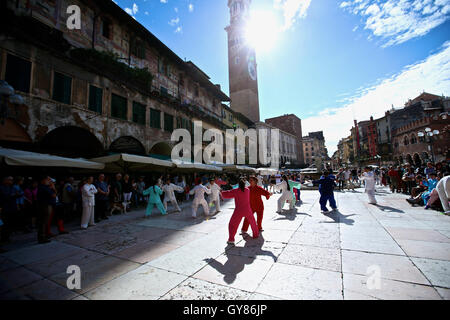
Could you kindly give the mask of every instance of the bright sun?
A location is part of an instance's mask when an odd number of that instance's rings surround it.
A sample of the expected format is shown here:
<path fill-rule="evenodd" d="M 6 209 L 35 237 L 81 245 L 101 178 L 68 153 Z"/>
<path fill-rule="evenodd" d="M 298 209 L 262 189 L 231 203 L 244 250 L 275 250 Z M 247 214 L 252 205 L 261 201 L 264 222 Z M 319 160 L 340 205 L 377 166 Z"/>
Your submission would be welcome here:
<path fill-rule="evenodd" d="M 256 11 L 250 13 L 250 18 L 247 24 L 245 37 L 249 45 L 253 47 L 257 52 L 268 51 L 273 48 L 276 43 L 278 35 L 280 28 L 278 24 L 275 16 L 272 12 L 268 11 Z"/>

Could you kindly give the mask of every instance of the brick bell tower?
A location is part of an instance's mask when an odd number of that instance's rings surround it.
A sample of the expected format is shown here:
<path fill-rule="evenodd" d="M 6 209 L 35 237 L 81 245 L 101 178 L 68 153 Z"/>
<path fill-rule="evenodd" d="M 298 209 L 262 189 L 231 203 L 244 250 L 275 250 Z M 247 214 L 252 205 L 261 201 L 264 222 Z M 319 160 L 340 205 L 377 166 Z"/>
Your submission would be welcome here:
<path fill-rule="evenodd" d="M 249 18 L 251 0 L 228 0 L 228 6 L 230 9 L 230 25 L 225 29 L 228 34 L 228 53 L 229 75 L 229 89 L 231 101 L 231 108 L 235 111 L 240 112 L 254 122 L 259 122 L 260 118 L 258 92 L 257 71 L 257 67 L 255 55 L 255 50 L 246 43 L 245 36 L 245 26 Z"/>

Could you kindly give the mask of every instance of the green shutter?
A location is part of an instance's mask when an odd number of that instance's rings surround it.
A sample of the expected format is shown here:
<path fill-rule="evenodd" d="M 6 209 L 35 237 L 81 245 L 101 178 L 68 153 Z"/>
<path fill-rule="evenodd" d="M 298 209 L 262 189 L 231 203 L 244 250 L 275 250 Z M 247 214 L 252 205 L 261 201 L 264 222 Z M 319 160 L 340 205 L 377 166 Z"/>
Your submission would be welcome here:
<path fill-rule="evenodd" d="M 164 116 L 164 130 L 170 132 L 174 131 L 173 130 L 173 116 L 165 113 Z"/>
<path fill-rule="evenodd" d="M 133 102 L 133 122 L 143 125 L 145 125 L 146 121 L 146 106 L 137 102 Z"/>
<path fill-rule="evenodd" d="M 161 128 L 160 121 L 161 123 L 160 114 L 160 110 L 150 109 L 150 125 L 153 129 L 154 128 L 160 129 Z"/>
<path fill-rule="evenodd" d="M 5 74 L 5 79 L 8 83 L 10 85 L 16 90 L 24 92 L 29 92 L 30 90 L 31 66 L 31 62 L 20 58 L 10 54 L 7 55 L 7 60 Z"/>
<path fill-rule="evenodd" d="M 111 104 L 111 116 L 115 118 L 118 118 L 123 120 L 127 120 L 127 99 L 117 95 L 113 94 L 112 93 Z"/>
<path fill-rule="evenodd" d="M 100 88 L 90 85 L 89 88 L 89 110 L 99 113 L 102 113 L 102 102 L 103 90 Z"/>
<path fill-rule="evenodd" d="M 57 72 L 54 72 L 53 94 L 53 100 L 55 100 L 66 104 L 70 104 L 71 96 L 71 89 L 72 79 L 69 77 Z"/>

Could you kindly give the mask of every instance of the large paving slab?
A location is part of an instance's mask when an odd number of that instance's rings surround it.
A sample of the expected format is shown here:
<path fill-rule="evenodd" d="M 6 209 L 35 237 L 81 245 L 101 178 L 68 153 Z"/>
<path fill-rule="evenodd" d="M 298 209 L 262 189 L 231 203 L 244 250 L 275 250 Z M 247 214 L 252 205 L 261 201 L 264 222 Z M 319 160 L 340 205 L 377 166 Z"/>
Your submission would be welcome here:
<path fill-rule="evenodd" d="M 319 300 L 338 300 L 342 299 L 342 286 L 341 273 L 330 271 L 308 268 L 300 266 L 275 263 L 259 286 L 255 292 L 274 296 L 282 299 L 295 300 L 306 300 L 310 299 Z"/>
<path fill-rule="evenodd" d="M 446 288 L 450 288 L 450 261 L 435 260 L 431 259 L 417 258 L 411 258 L 413 262 L 421 271 L 427 278 L 431 283 L 433 285 Z"/>
<path fill-rule="evenodd" d="M 288 244 L 280 256 L 277 262 L 296 265 L 313 268 L 341 272 L 341 257 L 339 249 L 308 246 L 293 244 Z"/>
<path fill-rule="evenodd" d="M 105 300 L 105 299 L 114 300 L 140 300 L 149 299 L 154 300 L 164 295 L 187 278 L 186 276 L 144 265 L 84 294 L 88 299 Z"/>
<path fill-rule="evenodd" d="M 403 227 L 399 228 L 388 227 L 387 230 L 395 240 L 415 240 L 420 241 L 439 242 L 443 242 L 450 243 L 450 239 L 438 231 L 426 229 L 422 229 L 406 228 Z"/>
<path fill-rule="evenodd" d="M 83 266 L 80 266 L 81 276 L 81 289 L 73 289 L 78 293 L 82 294 L 108 282 L 119 276 L 137 268 L 141 265 L 140 264 L 110 256 L 105 256 L 90 262 Z M 51 276 L 49 279 L 63 286 L 66 286 L 69 275 L 65 272 Z"/>
<path fill-rule="evenodd" d="M 342 268 L 344 273 L 351 273 L 361 275 L 367 275 L 374 267 L 378 269 L 382 278 L 402 281 L 427 285 L 431 284 L 424 276 L 414 265 L 408 257 L 392 255 L 342 250 Z"/>
<path fill-rule="evenodd" d="M 367 286 L 368 277 L 359 275 L 344 273 L 343 277 L 344 295 L 345 299 L 352 300 L 371 300 L 375 299 L 390 300 L 440 300 L 441 298 L 436 289 L 430 286 L 426 286 L 381 278 L 378 286 L 376 286 L 370 282 Z"/>
<path fill-rule="evenodd" d="M 189 278 L 160 298 L 162 300 L 221 300 L 225 301 L 230 300 L 245 300 L 251 298 L 251 293 L 226 286 L 225 286 L 193 278 Z"/>
<path fill-rule="evenodd" d="M 408 256 L 424 258 L 436 259 L 441 260 L 450 260 L 450 243 L 434 242 L 427 241 L 407 240 L 398 240 L 399 244 Z"/>
<path fill-rule="evenodd" d="M 42 279 L 42 277 L 35 273 L 28 270 L 23 267 L 18 267 L 16 268 L 8 269 L 4 271 L 0 272 L 0 295 L 8 291 L 13 290 L 32 283 Z"/>

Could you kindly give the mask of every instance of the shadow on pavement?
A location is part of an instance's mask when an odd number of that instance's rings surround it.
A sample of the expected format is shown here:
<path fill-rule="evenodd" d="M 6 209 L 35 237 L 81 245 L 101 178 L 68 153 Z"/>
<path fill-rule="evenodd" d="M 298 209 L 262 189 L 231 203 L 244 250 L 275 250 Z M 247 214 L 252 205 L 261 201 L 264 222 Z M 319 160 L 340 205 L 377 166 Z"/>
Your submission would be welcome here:
<path fill-rule="evenodd" d="M 311 217 L 311 215 L 306 213 L 300 212 L 297 209 L 299 208 L 295 208 L 291 210 L 283 210 L 282 213 L 278 213 L 279 218 L 274 219 L 275 221 L 284 220 L 294 221 L 296 219 L 297 215 L 305 215 Z"/>
<path fill-rule="evenodd" d="M 356 215 L 354 214 L 344 215 L 338 210 L 326 215 L 328 217 L 332 219 L 334 221 L 332 222 L 321 222 L 324 223 L 343 223 L 349 225 L 353 225 L 355 221 L 353 219 L 349 219 L 347 218 Z"/>
<path fill-rule="evenodd" d="M 394 208 L 389 206 L 385 206 L 377 204 L 374 205 L 379 208 L 381 210 L 387 212 L 400 213 L 404 213 L 404 211 L 399 209 Z"/>
<path fill-rule="evenodd" d="M 233 283 L 236 279 L 238 274 L 244 270 L 245 265 L 251 265 L 256 258 L 253 256 L 262 255 L 266 255 L 272 257 L 276 263 L 277 257 L 270 251 L 261 249 L 265 241 L 261 234 L 258 239 L 253 239 L 248 236 L 244 238 L 245 242 L 244 247 L 227 246 L 225 253 L 227 260 L 224 264 L 213 258 L 207 258 L 203 260 L 224 276 L 223 279 L 227 284 Z"/>

